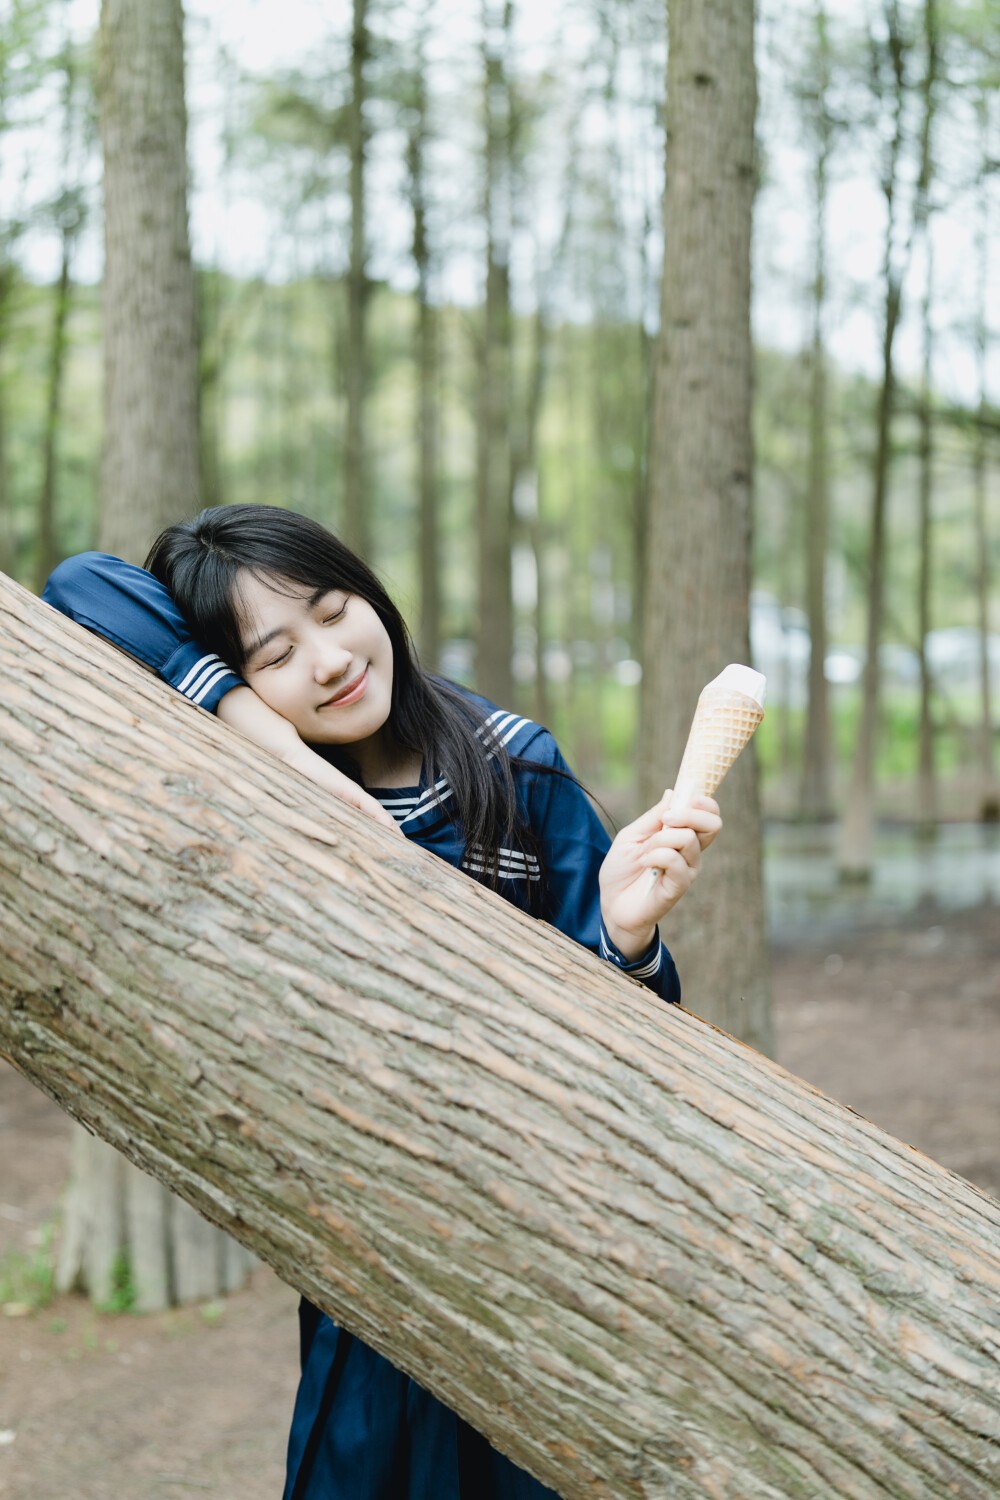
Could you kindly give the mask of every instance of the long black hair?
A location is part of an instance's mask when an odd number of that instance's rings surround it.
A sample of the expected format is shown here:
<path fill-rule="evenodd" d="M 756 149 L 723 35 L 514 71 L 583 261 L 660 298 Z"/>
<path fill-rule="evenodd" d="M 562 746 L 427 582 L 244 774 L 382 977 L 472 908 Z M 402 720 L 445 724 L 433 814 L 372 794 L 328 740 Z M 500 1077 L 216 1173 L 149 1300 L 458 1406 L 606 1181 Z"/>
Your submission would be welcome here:
<path fill-rule="evenodd" d="M 512 760 L 479 705 L 448 680 L 428 674 L 418 663 L 404 619 L 373 572 L 360 558 L 320 524 L 295 512 L 267 505 L 239 504 L 206 509 L 193 519 L 167 528 L 155 541 L 144 566 L 168 589 L 197 639 L 239 674 L 246 664 L 239 609 L 239 573 L 246 571 L 270 583 L 280 579 L 314 593 L 340 590 L 365 600 L 374 610 L 389 635 L 394 661 L 388 728 L 401 748 L 422 755 L 428 787 L 444 777 L 453 795 L 441 807 L 464 834 L 470 874 L 495 889 L 499 882 L 501 848 L 515 849 L 538 860 L 537 842 L 518 806 Z M 323 745 L 324 754 L 355 781 L 362 781 L 348 746 Z M 528 883 L 533 906 L 542 902 L 542 891 Z"/>

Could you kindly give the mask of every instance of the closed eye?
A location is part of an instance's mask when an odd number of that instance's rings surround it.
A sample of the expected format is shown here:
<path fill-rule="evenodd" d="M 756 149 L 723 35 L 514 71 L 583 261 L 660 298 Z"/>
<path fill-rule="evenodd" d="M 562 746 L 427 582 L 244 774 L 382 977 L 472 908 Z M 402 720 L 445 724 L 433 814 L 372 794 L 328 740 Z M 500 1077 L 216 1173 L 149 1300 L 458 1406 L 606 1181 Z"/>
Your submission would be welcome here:
<path fill-rule="evenodd" d="M 261 669 L 280 666 L 290 658 L 292 653 L 292 647 L 290 646 L 280 656 L 271 660 L 261 664 Z"/>
<path fill-rule="evenodd" d="M 324 616 L 322 622 L 325 625 L 333 622 L 339 619 L 346 613 L 348 601 L 346 598 L 341 608 Z"/>

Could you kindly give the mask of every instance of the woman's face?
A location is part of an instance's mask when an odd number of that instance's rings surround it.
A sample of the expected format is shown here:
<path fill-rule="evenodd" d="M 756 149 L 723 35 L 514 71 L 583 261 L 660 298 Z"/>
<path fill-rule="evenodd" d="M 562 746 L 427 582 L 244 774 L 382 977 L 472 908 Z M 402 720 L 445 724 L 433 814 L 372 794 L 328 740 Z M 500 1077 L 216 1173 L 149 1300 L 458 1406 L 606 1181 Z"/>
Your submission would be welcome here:
<path fill-rule="evenodd" d="M 371 604 L 338 588 L 315 596 L 300 586 L 276 578 L 273 585 L 245 571 L 239 580 L 243 643 L 247 653 L 242 675 L 260 698 L 294 725 L 302 739 L 314 743 L 354 745 L 378 733 L 389 718 L 393 677 L 393 657 L 389 635 Z"/>

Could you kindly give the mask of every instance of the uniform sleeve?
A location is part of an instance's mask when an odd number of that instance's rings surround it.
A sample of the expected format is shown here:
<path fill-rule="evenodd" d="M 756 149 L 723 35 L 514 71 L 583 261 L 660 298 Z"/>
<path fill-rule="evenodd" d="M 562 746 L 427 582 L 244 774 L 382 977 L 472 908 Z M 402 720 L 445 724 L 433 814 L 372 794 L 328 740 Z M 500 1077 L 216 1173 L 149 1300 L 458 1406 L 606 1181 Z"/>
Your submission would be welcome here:
<path fill-rule="evenodd" d="M 49 578 L 41 597 L 61 612 L 136 657 L 196 704 L 213 712 L 224 695 L 243 681 L 216 656 L 195 642 L 177 606 L 166 588 L 149 572 L 107 554 L 88 552 L 69 558 L 59 565 Z"/>
<path fill-rule="evenodd" d="M 630 963 L 611 941 L 601 921 L 599 871 L 611 841 L 583 789 L 576 783 L 552 736 L 544 730 L 523 751 L 524 761 L 540 766 L 537 771 L 525 766 L 525 800 L 530 826 L 539 841 L 547 888 L 548 917 L 559 930 L 642 982 L 668 1003 L 680 1003 L 680 986 L 674 961 L 657 934 L 646 953 Z"/>

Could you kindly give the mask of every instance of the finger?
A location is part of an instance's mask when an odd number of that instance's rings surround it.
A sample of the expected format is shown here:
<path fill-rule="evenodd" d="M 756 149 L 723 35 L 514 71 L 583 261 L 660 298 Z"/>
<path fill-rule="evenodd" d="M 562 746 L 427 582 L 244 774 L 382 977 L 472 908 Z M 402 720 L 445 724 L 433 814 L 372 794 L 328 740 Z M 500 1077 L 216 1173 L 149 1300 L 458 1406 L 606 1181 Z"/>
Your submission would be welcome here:
<path fill-rule="evenodd" d="M 722 820 L 720 815 L 707 809 L 689 807 L 666 811 L 662 818 L 664 825 L 679 827 L 684 826 L 690 827 L 700 832 L 718 831 L 722 825 Z"/>
<path fill-rule="evenodd" d="M 362 794 L 361 798 L 355 804 L 359 809 L 381 825 L 401 837 L 406 838 L 397 822 L 375 798 Z"/>
<path fill-rule="evenodd" d="M 644 861 L 647 855 L 659 849 L 672 849 L 686 856 L 696 857 L 700 852 L 700 840 L 696 831 L 689 828 L 665 827 L 647 840 L 641 852 L 641 857 Z"/>
<path fill-rule="evenodd" d="M 621 830 L 617 836 L 623 842 L 643 840 L 661 828 L 664 820 L 665 813 L 662 804 L 657 804 Z"/>
<path fill-rule="evenodd" d="M 693 870 L 697 870 L 702 862 L 702 847 L 696 834 L 689 828 L 664 828 L 663 834 L 649 840 L 639 857 L 640 864 L 645 864 L 647 868 L 656 868 L 671 853 L 675 853 Z"/>
<path fill-rule="evenodd" d="M 643 853 L 641 864 L 644 868 L 653 870 L 668 868 L 676 874 L 687 872 L 685 878 L 692 878 L 700 871 L 701 857 L 700 847 L 696 842 L 692 850 L 688 850 L 665 847 Z"/>
<path fill-rule="evenodd" d="M 687 889 L 697 874 L 697 869 L 688 864 L 681 853 L 674 849 L 666 848 L 660 850 L 658 854 L 642 860 L 643 867 L 657 873 L 661 881 L 666 880 L 682 891 Z"/>

